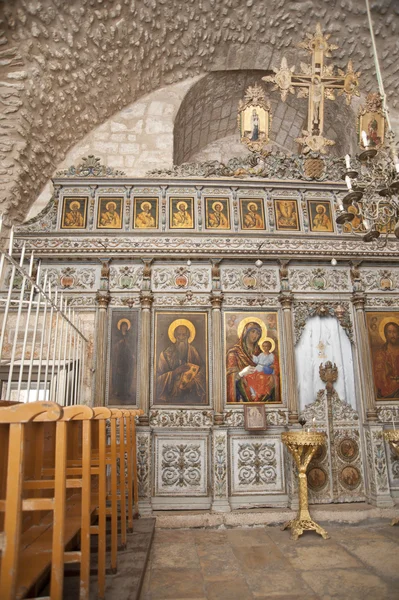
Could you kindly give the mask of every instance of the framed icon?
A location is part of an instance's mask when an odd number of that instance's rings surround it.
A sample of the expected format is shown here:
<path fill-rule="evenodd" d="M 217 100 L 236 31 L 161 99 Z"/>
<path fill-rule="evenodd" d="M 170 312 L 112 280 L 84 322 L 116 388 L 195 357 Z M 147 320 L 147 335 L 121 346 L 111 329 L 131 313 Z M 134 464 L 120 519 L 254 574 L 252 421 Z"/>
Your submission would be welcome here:
<path fill-rule="evenodd" d="M 206 197 L 205 200 L 205 205 L 206 221 L 205 228 L 209 230 L 230 230 L 230 217 L 229 200 L 228 198 Z"/>
<path fill-rule="evenodd" d="M 296 200 L 288 199 L 274 199 L 274 207 L 276 228 L 277 230 L 292 231 L 299 231 L 300 229 L 299 223 L 298 206 Z"/>
<path fill-rule="evenodd" d="M 191 197 L 179 198 L 170 197 L 169 200 L 170 214 L 169 227 L 172 229 L 192 229 L 195 227 L 194 220 L 194 198 Z"/>
<path fill-rule="evenodd" d="M 309 218 L 310 230 L 313 232 L 325 233 L 328 232 L 334 232 L 333 222 L 332 218 L 331 209 L 331 205 L 329 201 L 308 200 L 308 204 Z"/>
<path fill-rule="evenodd" d="M 123 197 L 98 197 L 98 205 L 97 228 L 102 229 L 121 229 L 123 221 Z"/>
<path fill-rule="evenodd" d="M 262 199 L 258 198 L 240 198 L 240 206 L 241 228 L 245 230 L 265 230 L 265 223 L 263 203 Z"/>
<path fill-rule="evenodd" d="M 133 211 L 134 215 L 133 220 L 133 227 L 136 229 L 158 229 L 158 197 L 134 197 L 133 204 L 134 208 Z"/>
<path fill-rule="evenodd" d="M 64 197 L 63 202 L 63 207 L 61 223 L 61 229 L 86 229 L 87 213 L 88 197 Z"/>

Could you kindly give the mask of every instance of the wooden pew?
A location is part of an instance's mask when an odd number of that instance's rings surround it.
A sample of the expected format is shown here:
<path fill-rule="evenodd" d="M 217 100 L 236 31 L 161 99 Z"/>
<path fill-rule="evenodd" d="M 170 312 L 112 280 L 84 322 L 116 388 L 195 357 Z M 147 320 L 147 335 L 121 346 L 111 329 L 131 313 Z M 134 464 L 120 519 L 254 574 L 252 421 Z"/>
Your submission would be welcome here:
<path fill-rule="evenodd" d="M 43 540 L 48 528 L 48 523 L 44 518 L 42 526 L 29 526 L 29 518 L 24 522 L 23 511 L 52 511 L 54 507 L 54 498 L 23 497 L 23 486 L 27 453 L 33 449 L 32 440 L 32 433 L 36 424 L 41 428 L 41 423 L 56 421 L 62 417 L 62 409 L 58 404 L 47 402 L 39 402 L 30 404 L 17 404 L 0 410 L 0 425 L 1 451 L 4 457 L 1 464 L 0 483 L 0 507 L 4 521 L 3 551 L 1 556 L 0 579 L 0 599 L 5 600 L 13 600 L 24 597 L 33 583 L 42 575 L 46 567 L 42 552 Z M 39 557 L 34 561 L 37 552 Z"/>
<path fill-rule="evenodd" d="M 0 409 L 0 451 L 6 449 L 0 456 L 0 491 L 5 499 L 0 505 L 8 523 L 7 499 L 14 488 L 5 488 L 6 462 L 12 460 L 7 446 L 9 437 L 3 429 L 15 424 L 21 428 L 30 426 L 28 441 L 22 449 L 24 470 L 19 480 L 19 489 L 25 497 L 18 512 L 20 544 L 14 545 L 14 554 L 10 555 L 9 545 L 4 547 L 3 554 L 8 562 L 2 560 L 0 598 L 7 600 L 24 597 L 36 582 L 43 580 L 45 573 L 50 569 L 50 599 L 61 600 L 63 595 L 64 563 L 80 562 L 80 599 L 88 599 L 90 579 L 90 535 L 98 535 L 98 598 L 104 598 L 106 563 L 106 515 L 111 515 L 111 569 L 116 571 L 118 543 L 118 503 L 121 529 L 121 545 L 126 544 L 126 520 L 131 531 L 133 524 L 133 515 L 137 513 L 137 481 L 135 417 L 143 411 L 100 408 L 92 409 L 86 406 L 73 406 L 62 409 L 57 404 L 40 402 Z M 80 531 L 81 551 L 70 550 L 70 545 Z M 15 565 L 14 578 L 3 575 L 11 563 Z M 46 416 L 43 406 L 57 414 L 57 419 Z M 108 418 L 110 422 L 109 445 L 106 438 L 106 422 Z M 106 476 L 107 465 L 110 471 L 108 481 L 108 495 Z M 93 515 L 98 516 L 98 524 L 92 524 Z M 0 533 L 0 550 L 5 543 Z M 107 509 L 107 498 L 112 506 Z"/>

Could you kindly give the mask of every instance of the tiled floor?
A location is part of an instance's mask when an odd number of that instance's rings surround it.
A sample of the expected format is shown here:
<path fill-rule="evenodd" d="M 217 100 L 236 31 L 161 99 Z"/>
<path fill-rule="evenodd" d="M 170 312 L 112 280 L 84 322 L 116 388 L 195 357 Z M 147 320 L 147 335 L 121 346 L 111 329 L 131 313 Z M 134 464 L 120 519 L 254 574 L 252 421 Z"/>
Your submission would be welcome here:
<path fill-rule="evenodd" d="M 355 526 L 325 524 L 332 539 L 324 540 L 313 532 L 307 532 L 296 542 L 290 540 L 290 533 L 277 527 L 266 527 L 246 529 L 204 530 L 156 530 L 140 600 L 264 600 L 268 599 L 283 600 L 293 599 L 312 600 L 399 600 L 399 526 L 391 528 L 386 519 Z"/>

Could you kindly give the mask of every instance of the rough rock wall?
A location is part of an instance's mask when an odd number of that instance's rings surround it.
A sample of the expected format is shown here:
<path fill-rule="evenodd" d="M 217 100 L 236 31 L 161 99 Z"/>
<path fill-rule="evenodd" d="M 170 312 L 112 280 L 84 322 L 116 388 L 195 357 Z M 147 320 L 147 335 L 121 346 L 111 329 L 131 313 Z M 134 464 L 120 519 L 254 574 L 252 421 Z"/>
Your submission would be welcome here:
<path fill-rule="evenodd" d="M 296 56 L 295 45 L 309 28 L 313 30 L 317 20 L 341 42 L 342 50 L 336 52 L 335 59 L 342 67 L 349 55 L 363 73 L 363 86 L 367 90 L 375 86 L 365 11 L 361 2 L 349 0 L 321 0 L 317 3 L 307 0 L 163 0 L 70 0 L 2 0 L 0 22 L 0 174 L 3 183 L 0 198 L 1 210 L 12 220 L 21 220 L 41 189 L 69 148 L 95 127 L 137 98 L 157 88 L 207 71 L 229 69 L 268 69 L 279 61 L 284 52 L 292 64 Z M 391 107 L 397 106 L 399 83 L 398 2 L 385 0 L 374 7 L 376 30 Z"/>

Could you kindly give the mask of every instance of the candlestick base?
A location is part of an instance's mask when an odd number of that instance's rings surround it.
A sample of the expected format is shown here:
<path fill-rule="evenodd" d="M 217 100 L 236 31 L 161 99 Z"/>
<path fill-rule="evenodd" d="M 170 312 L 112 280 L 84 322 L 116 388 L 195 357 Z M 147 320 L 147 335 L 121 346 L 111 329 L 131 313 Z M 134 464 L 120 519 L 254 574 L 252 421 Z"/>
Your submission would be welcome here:
<path fill-rule="evenodd" d="M 329 539 L 330 537 L 325 529 L 323 528 L 310 518 L 302 519 L 297 517 L 285 523 L 281 528 L 282 531 L 288 528 L 291 529 L 291 539 L 296 540 L 302 535 L 304 531 L 314 530 L 317 534 L 321 535 L 323 539 Z"/>

